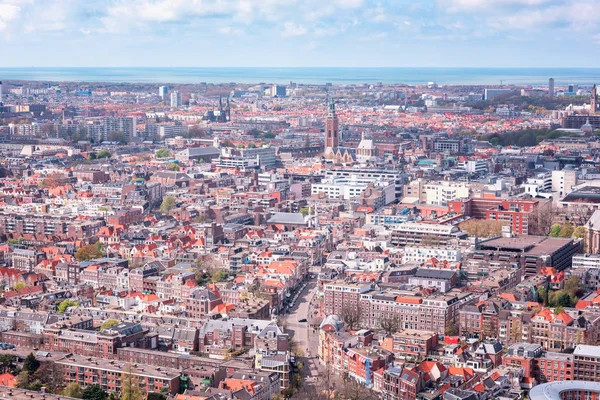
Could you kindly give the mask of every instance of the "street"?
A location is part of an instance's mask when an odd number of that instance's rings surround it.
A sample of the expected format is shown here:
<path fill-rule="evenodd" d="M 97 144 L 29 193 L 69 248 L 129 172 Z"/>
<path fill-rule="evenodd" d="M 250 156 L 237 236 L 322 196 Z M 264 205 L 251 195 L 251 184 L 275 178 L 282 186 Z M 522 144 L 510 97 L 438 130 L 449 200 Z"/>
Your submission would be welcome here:
<path fill-rule="evenodd" d="M 312 328 L 310 326 L 312 307 L 310 307 L 310 302 L 315 294 L 317 288 L 317 284 L 316 280 L 309 280 L 305 288 L 299 295 L 295 303 L 295 306 L 289 309 L 288 314 L 284 314 L 284 320 L 287 328 L 286 330 L 297 344 L 297 348 L 302 350 L 304 356 L 297 359 L 304 364 L 304 371 L 305 381 L 309 382 L 314 378 L 318 376 L 319 362 L 317 355 L 318 351 L 318 333 L 312 333 Z M 302 319 L 306 319 L 308 322 L 297 322 Z"/>

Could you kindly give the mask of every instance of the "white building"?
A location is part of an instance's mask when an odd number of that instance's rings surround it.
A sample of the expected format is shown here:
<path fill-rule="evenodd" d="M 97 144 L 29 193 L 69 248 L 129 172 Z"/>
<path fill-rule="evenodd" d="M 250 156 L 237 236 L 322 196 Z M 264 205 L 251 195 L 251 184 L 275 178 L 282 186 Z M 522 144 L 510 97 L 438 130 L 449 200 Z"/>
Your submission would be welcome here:
<path fill-rule="evenodd" d="M 591 269 L 600 269 L 600 255 L 590 254 L 579 254 L 573 256 L 572 263 L 572 269 L 578 268 Z"/>
<path fill-rule="evenodd" d="M 577 185 L 577 171 L 573 170 L 556 170 L 552 172 L 552 190 L 558 192 L 558 194 L 561 198 L 572 192 L 573 187 Z"/>
<path fill-rule="evenodd" d="M 170 96 L 170 105 L 172 108 L 176 108 L 181 107 L 182 103 L 182 97 L 180 92 L 176 90 L 177 91 L 173 91 Z"/>
<path fill-rule="evenodd" d="M 411 204 L 417 202 L 424 204 L 446 206 L 448 202 L 457 199 L 470 197 L 470 190 L 469 185 L 465 182 L 437 181 L 431 181 L 427 182 L 422 179 L 417 179 L 404 186 L 404 198 L 401 202 Z"/>
<path fill-rule="evenodd" d="M 488 165 L 487 161 L 483 160 L 466 160 L 468 161 L 459 162 L 457 168 L 465 171 L 469 173 L 484 173 L 488 171 Z"/>
<path fill-rule="evenodd" d="M 394 181 L 375 179 L 377 178 L 367 178 L 354 175 L 347 177 L 326 178 L 320 183 L 311 184 L 311 194 L 316 195 L 321 193 L 325 193 L 329 199 L 350 199 L 358 197 L 363 193 L 369 184 L 371 184 L 383 190 L 385 194 L 385 204 L 389 204 L 395 200 L 395 185 Z"/>
<path fill-rule="evenodd" d="M 434 257 L 441 261 L 446 260 L 450 262 L 460 262 L 462 258 L 460 248 L 449 246 L 406 246 L 404 249 L 404 255 L 403 259 L 404 263 L 417 263 L 422 264 Z"/>

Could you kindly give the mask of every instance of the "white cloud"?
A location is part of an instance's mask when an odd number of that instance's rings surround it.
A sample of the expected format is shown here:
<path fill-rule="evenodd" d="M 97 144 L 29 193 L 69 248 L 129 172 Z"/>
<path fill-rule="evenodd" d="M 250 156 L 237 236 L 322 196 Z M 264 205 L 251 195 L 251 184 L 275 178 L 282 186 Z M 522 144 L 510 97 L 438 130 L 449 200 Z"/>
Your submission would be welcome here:
<path fill-rule="evenodd" d="M 20 7 L 14 4 L 4 3 L 0 3 L 0 31 L 5 30 L 10 22 L 16 20 L 19 16 L 21 9 Z"/>
<path fill-rule="evenodd" d="M 286 37 L 301 36 L 307 34 L 307 30 L 303 25 L 294 23 L 295 22 L 288 21 L 284 23 L 284 29 L 282 33 L 280 34 L 284 37 Z"/>

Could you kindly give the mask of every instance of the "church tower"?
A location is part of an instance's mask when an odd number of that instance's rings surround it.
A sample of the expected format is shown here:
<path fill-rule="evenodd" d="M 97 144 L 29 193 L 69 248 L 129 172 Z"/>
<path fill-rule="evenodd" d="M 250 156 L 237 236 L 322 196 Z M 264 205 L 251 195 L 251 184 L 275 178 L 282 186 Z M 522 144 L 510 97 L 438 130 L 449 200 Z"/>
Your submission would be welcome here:
<path fill-rule="evenodd" d="M 590 113 L 591 115 L 595 115 L 597 113 L 598 109 L 598 100 L 597 87 L 595 84 L 592 88 L 590 100 Z"/>
<path fill-rule="evenodd" d="M 329 105 L 329 109 L 326 121 L 325 134 L 325 145 L 326 153 L 328 149 L 332 149 L 339 146 L 339 125 L 338 118 L 335 111 L 335 104 L 333 100 Z"/>

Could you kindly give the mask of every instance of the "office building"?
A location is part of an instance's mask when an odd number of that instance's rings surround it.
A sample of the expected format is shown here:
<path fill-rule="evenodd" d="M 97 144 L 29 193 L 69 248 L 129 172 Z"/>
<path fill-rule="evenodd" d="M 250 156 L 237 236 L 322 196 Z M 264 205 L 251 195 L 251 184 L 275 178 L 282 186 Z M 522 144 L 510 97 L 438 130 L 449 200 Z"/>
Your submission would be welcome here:
<path fill-rule="evenodd" d="M 510 94 L 514 92 L 514 90 L 510 89 L 487 89 L 487 87 L 484 91 L 484 100 L 488 101 L 491 100 L 496 97 Z"/>
<path fill-rule="evenodd" d="M 555 83 L 554 78 L 550 78 L 549 81 L 548 90 L 548 94 L 550 97 L 554 97 L 555 93 L 555 89 L 554 87 Z"/>
<path fill-rule="evenodd" d="M 274 97 L 285 97 L 286 95 L 286 87 L 281 85 L 273 85 L 271 88 L 271 96 Z"/>
<path fill-rule="evenodd" d="M 169 87 L 167 86 L 160 86 L 158 92 L 159 95 L 163 101 L 164 101 L 169 92 Z"/>
<path fill-rule="evenodd" d="M 349 177 L 338 177 L 326 178 L 320 183 L 311 184 L 311 194 L 315 195 L 323 193 L 330 199 L 350 199 L 358 197 L 366 190 L 369 185 L 379 188 L 382 188 L 385 194 L 385 204 L 389 204 L 395 200 L 395 185 L 393 181 L 382 180 L 378 178 L 357 177 L 355 174 Z"/>
<path fill-rule="evenodd" d="M 396 226 L 392 232 L 391 239 L 391 243 L 395 246 L 420 245 L 423 241 L 440 245 L 446 245 L 452 240 L 464 238 L 468 236 L 457 227 L 452 225 L 431 224 L 416 222 L 409 222 Z"/>

